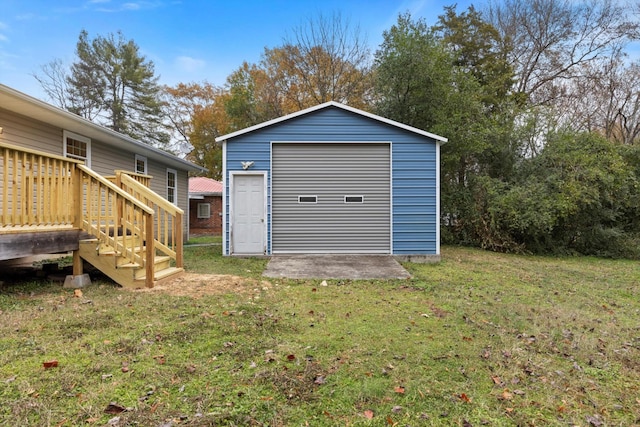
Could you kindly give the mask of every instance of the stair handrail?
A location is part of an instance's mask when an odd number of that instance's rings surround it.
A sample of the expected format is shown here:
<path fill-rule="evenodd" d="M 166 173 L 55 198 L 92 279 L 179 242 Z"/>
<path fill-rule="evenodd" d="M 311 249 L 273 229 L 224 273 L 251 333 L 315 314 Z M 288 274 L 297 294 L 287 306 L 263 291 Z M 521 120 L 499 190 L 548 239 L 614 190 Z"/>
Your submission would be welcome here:
<path fill-rule="evenodd" d="M 154 209 L 148 206 L 111 182 L 102 176 L 96 173 L 92 170 L 84 165 L 78 164 L 76 167 L 81 170 L 86 174 L 90 176 L 109 188 L 120 196 L 133 203 L 140 207 L 144 211 L 150 214 L 154 213 Z"/>
<path fill-rule="evenodd" d="M 125 171 L 116 171 L 117 175 L 116 182 L 120 183 L 125 191 L 130 192 L 134 198 L 140 200 L 154 209 L 155 215 L 154 239 L 155 249 L 174 260 L 176 267 L 182 268 L 184 264 L 183 255 L 183 231 L 182 233 L 184 211 L 180 208 L 159 195 L 131 176 Z"/>
<path fill-rule="evenodd" d="M 84 175 L 78 178 L 76 198 L 81 202 L 76 204 L 78 222 L 76 226 L 97 238 L 99 242 L 107 245 L 113 248 L 119 256 L 123 257 L 133 264 L 144 266 L 146 271 L 146 286 L 153 287 L 154 274 L 155 238 L 146 238 L 153 235 L 154 209 L 144 203 L 108 180 L 84 165 L 76 165 L 77 169 Z M 93 183 L 89 181 L 85 190 L 83 183 L 87 177 L 99 184 L 95 190 Z M 116 197 L 111 197 L 110 191 Z M 102 188 L 108 190 L 103 193 Z"/>

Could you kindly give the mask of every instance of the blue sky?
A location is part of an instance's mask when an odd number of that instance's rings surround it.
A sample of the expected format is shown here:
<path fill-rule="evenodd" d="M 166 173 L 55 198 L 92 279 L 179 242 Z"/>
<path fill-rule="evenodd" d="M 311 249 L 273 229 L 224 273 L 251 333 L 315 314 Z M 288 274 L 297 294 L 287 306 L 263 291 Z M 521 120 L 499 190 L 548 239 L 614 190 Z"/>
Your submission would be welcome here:
<path fill-rule="evenodd" d="M 444 6 L 456 3 L 460 12 L 471 4 L 471 0 L 323 0 L 319 1 L 305 0 L 102 0 L 0 0 L 0 83 L 44 100 L 45 95 L 33 75 L 41 73 L 41 66 L 55 59 L 60 59 L 69 64 L 75 59 L 75 47 L 80 31 L 85 28 L 91 38 L 121 31 L 126 39 L 133 39 L 146 57 L 154 62 L 161 84 L 173 85 L 180 82 L 201 82 L 206 80 L 215 85 L 223 85 L 228 75 L 245 61 L 258 62 L 265 47 L 277 47 L 292 29 L 321 14 L 326 17 L 339 12 L 353 27 L 357 24 L 374 52 L 382 40 L 382 33 L 396 22 L 399 13 L 410 12 L 414 18 L 423 17 L 429 25 L 435 23 Z"/>

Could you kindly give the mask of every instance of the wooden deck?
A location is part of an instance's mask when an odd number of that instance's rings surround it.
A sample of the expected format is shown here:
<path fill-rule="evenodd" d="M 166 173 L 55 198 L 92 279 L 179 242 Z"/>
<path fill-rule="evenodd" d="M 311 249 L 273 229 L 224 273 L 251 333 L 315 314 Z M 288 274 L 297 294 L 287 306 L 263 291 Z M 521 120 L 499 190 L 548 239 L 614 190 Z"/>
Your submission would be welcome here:
<path fill-rule="evenodd" d="M 74 252 L 74 275 L 82 274 L 82 258 L 89 262 L 124 287 L 152 287 L 158 281 L 183 270 L 182 211 L 148 188 L 151 177 L 123 171 L 115 171 L 115 175 L 108 179 L 97 174 L 78 161 L 6 144 L 0 144 L 0 260 L 13 259 L 37 254 L 67 252 Z"/>

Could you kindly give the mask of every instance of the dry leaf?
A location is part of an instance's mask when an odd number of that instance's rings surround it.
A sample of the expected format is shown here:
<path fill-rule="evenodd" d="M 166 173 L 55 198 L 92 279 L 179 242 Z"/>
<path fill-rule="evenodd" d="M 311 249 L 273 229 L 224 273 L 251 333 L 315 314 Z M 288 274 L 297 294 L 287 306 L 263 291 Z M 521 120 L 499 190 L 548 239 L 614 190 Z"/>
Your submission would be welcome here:
<path fill-rule="evenodd" d="M 106 408 L 105 408 L 104 412 L 110 414 L 118 414 L 123 412 L 127 410 L 126 409 L 125 407 L 114 402 L 110 402 Z"/>
<path fill-rule="evenodd" d="M 394 389 L 395 392 L 400 394 L 404 394 L 405 392 L 405 388 L 401 386 L 396 386 Z"/>
<path fill-rule="evenodd" d="M 74 292 L 74 296 L 75 298 L 79 298 L 83 296 L 83 294 L 81 290 L 79 289 L 75 289 Z"/>
<path fill-rule="evenodd" d="M 373 419 L 374 415 L 373 411 L 369 410 L 365 410 L 363 414 L 366 418 L 370 420 Z"/>
<path fill-rule="evenodd" d="M 499 400 L 510 400 L 513 398 L 513 394 L 508 391 L 508 389 L 506 389 L 502 392 L 501 396 L 498 397 Z"/>
<path fill-rule="evenodd" d="M 458 395 L 459 399 L 465 402 L 470 403 L 471 401 L 471 399 L 464 393 L 460 393 L 462 394 Z"/>
<path fill-rule="evenodd" d="M 58 361 L 56 360 L 50 360 L 52 361 L 47 361 L 43 362 L 43 365 L 44 369 L 48 369 L 56 367 L 58 367 Z"/>

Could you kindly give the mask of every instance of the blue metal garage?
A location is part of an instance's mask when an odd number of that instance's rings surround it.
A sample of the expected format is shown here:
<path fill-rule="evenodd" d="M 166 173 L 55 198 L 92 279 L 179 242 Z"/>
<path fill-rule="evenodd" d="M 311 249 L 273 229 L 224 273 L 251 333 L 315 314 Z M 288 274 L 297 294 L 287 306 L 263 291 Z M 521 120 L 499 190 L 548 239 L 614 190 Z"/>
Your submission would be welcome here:
<path fill-rule="evenodd" d="M 389 254 L 402 258 L 416 260 L 438 260 L 440 253 L 439 215 L 440 145 L 446 142 L 445 138 L 335 102 L 320 105 L 216 138 L 223 146 L 223 254 L 229 255 L 315 254 L 338 253 L 361 254 Z"/>

